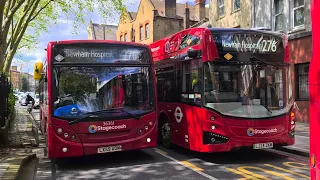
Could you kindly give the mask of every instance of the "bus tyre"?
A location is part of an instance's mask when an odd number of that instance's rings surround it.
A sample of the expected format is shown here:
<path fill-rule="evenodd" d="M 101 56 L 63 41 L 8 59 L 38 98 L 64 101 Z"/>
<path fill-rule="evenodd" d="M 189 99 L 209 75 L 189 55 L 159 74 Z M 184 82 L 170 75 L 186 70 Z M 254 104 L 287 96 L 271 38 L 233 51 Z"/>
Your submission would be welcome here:
<path fill-rule="evenodd" d="M 159 133 L 160 141 L 164 146 L 168 148 L 171 147 L 171 142 L 170 125 L 168 119 L 166 117 L 162 117 L 160 120 Z"/>

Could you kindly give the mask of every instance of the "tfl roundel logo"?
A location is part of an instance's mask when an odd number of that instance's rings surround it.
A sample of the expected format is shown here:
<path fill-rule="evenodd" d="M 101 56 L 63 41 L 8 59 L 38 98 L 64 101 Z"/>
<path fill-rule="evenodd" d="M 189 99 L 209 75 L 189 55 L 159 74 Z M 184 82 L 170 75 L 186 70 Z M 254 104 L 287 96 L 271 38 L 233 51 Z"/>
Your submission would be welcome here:
<path fill-rule="evenodd" d="M 97 126 L 95 125 L 90 125 L 88 129 L 90 133 L 96 133 L 97 131 Z"/>
<path fill-rule="evenodd" d="M 254 129 L 253 128 L 249 128 L 247 131 L 248 136 L 253 136 L 254 134 Z"/>

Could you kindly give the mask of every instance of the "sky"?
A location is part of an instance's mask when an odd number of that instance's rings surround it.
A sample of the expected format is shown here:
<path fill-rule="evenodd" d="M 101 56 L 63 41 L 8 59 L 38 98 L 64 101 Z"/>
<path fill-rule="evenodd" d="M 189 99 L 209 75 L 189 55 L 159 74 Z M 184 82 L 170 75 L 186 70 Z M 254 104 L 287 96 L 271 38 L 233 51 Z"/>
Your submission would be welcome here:
<path fill-rule="evenodd" d="M 74 34 L 73 23 L 74 22 L 66 20 L 62 17 L 57 20 L 59 21 L 57 25 L 49 29 L 49 33 L 42 33 L 39 39 L 39 43 L 37 44 L 37 48 L 31 52 L 22 52 L 16 55 L 13 60 L 12 65 L 17 65 L 19 70 L 21 63 L 23 67 L 21 71 L 33 74 L 34 62 L 42 62 L 45 56 L 45 50 L 46 46 L 49 41 L 65 40 L 70 39 L 68 40 L 83 39 L 88 39 L 88 32 L 86 28 L 81 29 L 78 34 Z M 140 0 L 129 0 L 130 3 L 127 3 L 126 8 L 127 6 L 128 11 L 133 12 L 137 11 Z M 97 14 L 92 14 L 91 19 L 94 23 L 104 23 Z M 194 0 L 177 0 L 177 3 L 184 3 L 189 2 L 187 3 L 194 6 Z M 107 24 L 112 24 L 117 25 L 119 22 L 111 22 Z M 88 26 L 90 20 L 88 17 L 87 22 Z M 206 4 L 208 4 L 209 0 L 206 0 Z"/>

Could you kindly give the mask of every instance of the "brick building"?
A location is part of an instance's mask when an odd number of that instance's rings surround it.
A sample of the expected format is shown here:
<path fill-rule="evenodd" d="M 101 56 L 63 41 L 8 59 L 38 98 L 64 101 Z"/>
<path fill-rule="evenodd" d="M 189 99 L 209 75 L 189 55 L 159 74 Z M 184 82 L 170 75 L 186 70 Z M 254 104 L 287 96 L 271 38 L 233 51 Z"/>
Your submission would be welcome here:
<path fill-rule="evenodd" d="M 20 88 L 20 84 L 21 80 L 20 73 L 17 68 L 17 66 L 11 66 L 10 71 L 10 80 L 14 89 L 18 89 Z"/>
<path fill-rule="evenodd" d="M 88 30 L 88 39 L 91 40 L 116 40 L 116 34 L 117 26 L 111 25 L 99 24 L 90 22 Z"/>
<path fill-rule="evenodd" d="M 200 25 L 208 20 L 208 8 L 205 7 L 205 0 L 196 0 L 194 5 L 182 4 L 178 3 L 174 0 L 141 0 L 137 12 L 130 12 L 126 11 L 121 14 L 119 23 L 117 31 L 117 40 L 135 42 L 144 43 L 148 44 L 168 36 L 172 34 L 195 25 Z"/>
<path fill-rule="evenodd" d="M 243 28 L 250 28 L 251 26 L 251 2 L 252 0 L 212 0 L 210 1 L 209 20 L 210 24 L 214 27 L 224 27 Z"/>

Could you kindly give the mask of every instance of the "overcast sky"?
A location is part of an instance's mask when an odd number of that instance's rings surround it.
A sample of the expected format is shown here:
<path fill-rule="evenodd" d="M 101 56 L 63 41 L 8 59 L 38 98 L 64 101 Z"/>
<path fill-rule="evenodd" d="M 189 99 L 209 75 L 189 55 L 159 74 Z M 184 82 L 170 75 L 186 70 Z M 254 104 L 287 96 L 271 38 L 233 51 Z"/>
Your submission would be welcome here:
<path fill-rule="evenodd" d="M 51 41 L 63 40 L 72 39 L 88 39 L 88 34 L 87 29 L 83 29 L 77 34 L 73 34 L 73 24 L 71 21 L 67 21 L 62 18 L 59 21 L 58 25 L 51 28 L 48 33 L 44 33 L 41 35 L 39 44 L 37 44 L 37 49 L 32 52 L 24 52 L 15 56 L 12 65 L 18 65 L 18 70 L 21 64 L 23 64 L 23 72 L 28 72 L 33 75 L 33 67 L 35 62 L 44 60 L 45 54 L 45 49 L 48 42 Z M 139 4 L 140 0 L 129 0 L 130 3 L 127 4 L 128 11 L 136 12 Z M 101 23 L 103 22 L 98 15 L 94 14 L 92 16 L 92 21 L 95 23 Z M 188 3 L 194 5 L 194 0 L 181 0 L 177 0 L 178 3 L 185 3 L 188 1 Z M 119 22 L 110 22 L 109 24 L 117 25 Z M 88 25 L 90 20 L 88 17 L 87 21 Z M 206 0 L 207 2 L 208 4 L 209 0 Z"/>

